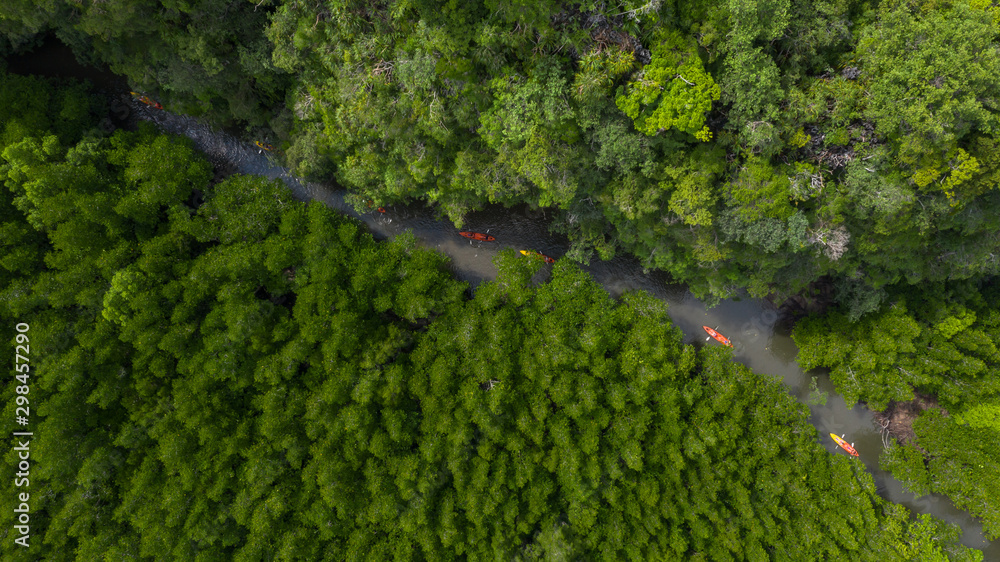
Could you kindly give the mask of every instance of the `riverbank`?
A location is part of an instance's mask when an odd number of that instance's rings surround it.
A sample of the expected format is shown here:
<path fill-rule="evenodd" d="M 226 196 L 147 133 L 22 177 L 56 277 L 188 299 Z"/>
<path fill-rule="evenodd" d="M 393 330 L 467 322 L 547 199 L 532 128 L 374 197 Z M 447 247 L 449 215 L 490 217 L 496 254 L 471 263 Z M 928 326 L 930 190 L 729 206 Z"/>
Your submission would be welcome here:
<path fill-rule="evenodd" d="M 923 411 L 933 408 L 941 410 L 944 415 L 948 415 L 947 411 L 942 408 L 934 396 L 918 393 L 913 400 L 900 402 L 892 401 L 884 411 L 873 411 L 873 418 L 886 433 L 901 444 L 915 444 L 916 436 L 912 427 L 913 423 Z"/>

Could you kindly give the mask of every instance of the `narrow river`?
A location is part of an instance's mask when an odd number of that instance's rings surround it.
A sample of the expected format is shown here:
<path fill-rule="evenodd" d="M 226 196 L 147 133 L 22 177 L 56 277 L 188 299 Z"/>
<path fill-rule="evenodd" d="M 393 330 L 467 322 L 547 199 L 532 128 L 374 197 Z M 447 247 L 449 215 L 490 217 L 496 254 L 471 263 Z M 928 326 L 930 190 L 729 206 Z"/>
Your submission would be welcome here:
<path fill-rule="evenodd" d="M 301 181 L 284 169 L 273 155 L 259 150 L 253 143 L 212 128 L 192 118 L 149 108 L 133 99 L 119 79 L 106 72 L 80 66 L 66 47 L 51 42 L 35 53 L 10 60 L 10 71 L 87 78 L 101 85 L 110 98 L 111 115 L 118 121 L 151 120 L 164 131 L 189 137 L 218 169 L 281 179 L 300 200 L 316 200 L 365 222 L 377 238 L 388 238 L 411 229 L 421 244 L 449 255 L 455 276 L 474 286 L 497 275 L 491 259 L 501 248 L 531 249 L 559 258 L 568 244 L 548 233 L 549 221 L 544 212 L 522 208 L 507 209 L 495 206 L 468 215 L 464 229 L 493 234 L 495 242 L 472 242 L 460 237 L 452 224 L 435 219 L 433 211 L 421 205 L 388 206 L 385 213 L 373 212 L 360 215 L 344 202 L 345 191 L 323 185 Z M 779 313 L 771 304 L 757 299 L 725 300 L 710 310 L 681 285 L 673 284 L 665 275 L 655 272 L 644 274 L 640 262 L 626 256 L 606 262 L 595 260 L 584 268 L 615 298 L 628 290 L 643 290 L 667 302 L 673 322 L 684 332 L 686 342 L 705 342 L 704 325 L 714 327 L 734 341 L 734 358 L 757 372 L 777 377 L 799 401 L 809 404 L 811 375 L 800 370 L 794 360 L 798 350 L 788 334 L 778 329 Z M 877 466 L 883 446 L 882 434 L 872 419 L 872 412 L 861 404 L 849 409 L 824 374 L 817 377 L 819 390 L 829 395 L 824 405 L 810 404 L 811 421 L 818 430 L 817 440 L 832 454 L 843 454 L 830 439 L 828 433 L 844 434 L 860 453 L 860 460 L 874 477 L 880 494 L 890 501 L 907 506 L 914 514 L 929 514 L 962 527 L 964 544 L 984 551 L 984 560 L 1000 560 L 1000 541 L 986 541 L 979 521 L 955 507 L 947 497 L 936 495 L 918 497 L 904 490 L 901 483 Z M 111 120 L 105 120 L 104 127 L 113 127 Z"/>
<path fill-rule="evenodd" d="M 491 260 L 501 248 L 531 249 L 559 258 L 569 245 L 548 233 L 548 220 L 543 211 L 533 212 L 524 207 L 511 209 L 494 206 L 468 215 L 464 229 L 495 235 L 496 242 L 471 242 L 457 235 L 458 229 L 448 222 L 436 220 L 432 210 L 422 205 L 388 206 L 385 213 L 374 211 L 360 215 L 344 201 L 345 190 L 297 179 L 270 154 L 259 150 L 252 142 L 215 130 L 192 118 L 148 108 L 125 94 L 118 94 L 114 110 L 134 112 L 135 117 L 155 122 L 162 130 L 191 138 L 216 166 L 240 173 L 261 175 L 282 180 L 302 200 L 316 200 L 366 223 L 377 238 L 389 238 L 411 229 L 421 244 L 449 255 L 455 276 L 474 285 L 497 276 Z M 681 285 L 671 283 L 666 275 L 655 272 L 646 274 L 638 260 L 620 256 L 608 262 L 595 261 L 584 267 L 614 298 L 629 290 L 643 290 L 669 303 L 669 314 L 689 343 L 706 340 L 703 325 L 714 327 L 734 341 L 734 358 L 759 373 L 766 373 L 779 378 L 796 398 L 808 405 L 811 376 L 798 367 L 794 360 L 798 350 L 788 334 L 777 329 L 779 313 L 769 302 L 755 299 L 725 300 L 710 310 Z M 956 508 L 945 495 L 917 496 L 905 491 L 901 483 L 877 465 L 883 446 L 882 435 L 868 408 L 859 404 L 849 409 L 826 375 L 817 375 L 818 389 L 829 397 L 823 405 L 810 404 L 810 420 L 819 432 L 817 440 L 833 454 L 845 454 L 829 438 L 828 433 L 844 434 L 860 453 L 860 459 L 873 476 L 881 496 L 906 506 L 915 514 L 930 514 L 963 528 L 963 544 L 985 551 L 985 560 L 1000 560 L 1000 541 L 988 542 L 983 536 L 981 523 L 967 513 Z"/>

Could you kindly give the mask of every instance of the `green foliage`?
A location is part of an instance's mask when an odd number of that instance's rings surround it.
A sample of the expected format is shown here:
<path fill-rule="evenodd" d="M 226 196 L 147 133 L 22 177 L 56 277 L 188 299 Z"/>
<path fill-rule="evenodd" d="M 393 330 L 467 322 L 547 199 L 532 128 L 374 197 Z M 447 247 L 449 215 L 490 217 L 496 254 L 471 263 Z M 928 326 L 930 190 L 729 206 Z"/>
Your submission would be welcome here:
<path fill-rule="evenodd" d="M 100 102 L 81 84 L 63 84 L 56 88 L 56 81 L 30 76 L 21 76 L 0 70 L 0 151 L 28 136 L 37 136 L 43 131 L 53 133 L 66 143 L 76 143 L 94 124 L 94 115 L 98 113 Z"/>
<path fill-rule="evenodd" d="M 987 374 L 1000 362 L 996 341 L 996 311 L 981 302 L 963 304 L 959 298 L 944 299 L 917 292 L 908 298 L 898 293 L 888 295 L 890 305 L 853 323 L 842 313 L 834 312 L 802 321 L 793 332 L 793 338 L 800 347 L 798 362 L 805 369 L 824 367 L 832 369 L 832 378 L 850 404 L 859 398 L 882 410 L 890 400 L 910 400 L 914 389 L 935 394 L 950 408 L 984 399 L 1000 391 L 1000 384 Z M 910 311 L 906 303 L 916 303 Z"/>
<path fill-rule="evenodd" d="M 233 177 L 210 189 L 211 168 L 185 142 L 141 130 L 102 138 L 93 129 L 100 106 L 82 87 L 0 73 L 0 244 L 0 315 L 31 319 L 48 362 L 38 384 L 46 424 L 40 477 L 53 491 L 39 507 L 50 557 L 195 559 L 452 557 L 763 558 L 779 551 L 807 557 L 963 557 L 950 531 L 926 519 L 913 522 L 866 491 L 861 504 L 838 484 L 816 484 L 775 452 L 836 478 L 853 479 L 847 467 L 815 458 L 809 444 L 784 433 L 799 415 L 750 373 L 679 345 L 655 304 L 634 296 L 617 306 L 561 261 L 550 284 L 533 290 L 528 260 L 500 259 L 501 279 L 464 303 L 440 256 L 417 249 L 409 238 L 376 245 L 354 224 L 296 204 L 284 189 L 256 178 Z M 878 405 L 932 393 L 950 415 L 927 414 L 915 426 L 918 445 L 889 452 L 891 464 L 919 490 L 949 493 L 996 529 L 995 437 L 998 295 L 960 282 L 1000 273 L 1000 154 L 996 104 L 998 10 L 982 0 L 920 3 L 794 2 L 565 3 L 115 2 L 7 1 L 0 9 L 0 51 L 29 47 L 51 32 L 87 61 L 104 63 L 176 110 L 260 127 L 271 120 L 298 172 L 334 178 L 366 199 L 430 201 L 455 221 L 488 202 L 552 207 L 575 260 L 627 251 L 708 297 L 791 294 L 826 276 L 842 310 L 796 328 L 803 366 L 827 367 L 847 400 Z M 751 448 L 729 434 L 746 426 L 767 437 Z M 707 405 L 706 383 L 729 394 L 734 397 Z M 926 293 L 907 292 L 904 284 L 936 287 Z"/>
<path fill-rule="evenodd" d="M 755 2 L 744 0 L 727 0 L 726 6 L 733 35 L 733 43 L 740 46 L 761 42 L 771 41 L 781 36 L 789 23 L 790 0 L 771 0 L 763 2 Z"/>
<path fill-rule="evenodd" d="M 51 514 L 33 519 L 32 556 L 58 552 L 101 558 L 109 552 L 143 558 L 181 559 L 246 557 L 264 545 L 283 542 L 290 558 L 331 557 L 338 542 L 308 545 L 274 522 L 308 497 L 298 489 L 311 442 L 302 426 L 309 393 L 320 392 L 323 381 L 352 372 L 372 382 L 412 340 L 415 328 L 459 299 L 465 287 L 447 277 L 442 256 L 417 249 L 411 237 L 378 246 L 353 223 L 318 205 L 292 205 L 291 194 L 266 179 L 233 177 L 218 185 L 197 210 L 185 205 L 192 188 L 206 189 L 208 165 L 179 140 L 156 135 L 146 128 L 98 143 L 84 141 L 69 150 L 47 149 L 39 155 L 9 147 L 5 154 L 8 187 L 22 195 L 24 212 L 33 213 L 44 242 L 44 269 L 29 261 L 13 271 L 5 320 L 30 311 L 32 345 L 38 345 L 31 390 L 41 408 L 33 450 L 39 460 L 31 488 L 49 490 L 33 499 L 33 513 Z M 71 160 L 79 182 L 43 188 L 39 185 Z M 35 150 L 59 145 L 51 135 L 43 144 L 28 138 L 20 144 Z M 88 166 L 101 170 L 105 184 L 85 173 Z M 154 229 L 148 223 L 150 212 L 160 216 Z"/>
<path fill-rule="evenodd" d="M 917 351 L 913 341 L 920 333 L 920 326 L 908 316 L 902 302 L 878 316 L 867 316 L 853 325 L 841 313 L 832 313 L 820 318 L 809 318 L 799 323 L 793 332 L 793 339 L 800 348 L 797 363 L 805 370 L 821 367 L 831 368 L 831 378 L 849 406 L 862 398 L 875 409 L 882 409 L 892 400 L 907 400 L 913 398 L 912 385 L 927 381 L 922 369 L 917 369 L 918 360 L 910 355 Z"/>
<path fill-rule="evenodd" d="M 971 405 L 960 413 L 955 416 L 955 423 L 964 424 L 976 429 L 990 429 L 994 431 L 1000 432 L 1000 401 L 993 401 L 995 402 Z"/>
<path fill-rule="evenodd" d="M 772 155 L 778 151 L 780 147 L 774 122 L 778 116 L 778 106 L 784 96 L 780 84 L 780 73 L 772 58 L 759 48 L 750 48 L 735 50 L 727 59 L 725 71 L 718 79 L 723 93 L 722 102 L 732 104 L 730 112 L 730 127 L 738 132 L 740 143 L 752 152 Z"/>
<path fill-rule="evenodd" d="M 792 334 L 801 351 L 797 359 L 802 368 L 830 367 L 831 378 L 848 403 L 861 399 L 882 410 L 891 402 L 913 399 L 915 391 L 937 398 L 912 425 L 916 441 L 890 447 L 880 461 L 917 494 L 938 493 L 949 495 L 958 505 L 983 519 L 985 533 L 992 537 L 1000 536 L 1000 506 L 996 484 L 1000 472 L 1000 448 L 997 437 L 1000 426 L 1000 384 L 995 375 L 1000 365 L 1000 313 L 995 285 L 954 284 L 950 287 L 932 287 L 926 290 L 895 291 L 888 296 L 891 304 L 851 325 L 846 316 L 835 312 L 801 321 Z"/>
<path fill-rule="evenodd" d="M 1000 273 L 999 153 L 996 114 L 997 10 L 981 0 L 921 3 L 734 1 L 713 4 L 619 1 L 608 3 L 523 2 L 399 3 L 272 1 L 262 3 L 123 1 L 81 6 L 67 0 L 37 3 L 9 2 L 1 8 L 0 35 L 8 48 L 31 46 L 49 32 L 72 47 L 81 61 L 106 64 L 173 110 L 240 124 L 281 140 L 283 157 L 299 174 L 344 185 L 362 200 L 428 202 L 459 226 L 467 214 L 490 203 L 550 208 L 554 230 L 568 236 L 570 259 L 609 258 L 623 251 L 689 285 L 702 298 L 716 299 L 746 292 L 782 299 L 824 278 L 843 288 L 856 314 L 871 310 L 888 284 L 955 281 Z M 82 137 L 94 103 L 78 91 L 39 88 L 28 78 L 4 77 L 3 145 L 17 144 L 37 130 L 53 130 L 67 147 Z M 122 201 L 136 221 L 151 224 L 163 217 L 133 196 Z M 188 188 L 169 181 L 164 190 Z"/>
<path fill-rule="evenodd" d="M 766 558 L 773 550 L 798 558 L 898 559 L 914 552 L 968 559 L 952 530 L 931 519 L 910 523 L 905 511 L 878 498 L 871 477 L 853 462 L 826 454 L 807 423 L 807 412 L 777 382 L 733 362 L 727 350 L 686 347 L 661 301 L 637 292 L 617 301 L 569 261 L 558 261 L 547 284 L 530 286 L 539 263 L 505 251 L 496 259 L 500 276 L 465 300 L 466 285 L 450 278 L 445 257 L 417 247 L 411 235 L 376 244 L 360 224 L 316 203 L 301 205 L 276 181 L 235 175 L 209 188 L 206 164 L 183 142 L 142 130 L 64 147 L 55 136 L 38 134 L 4 151 L 5 181 L 20 201 L 4 220 L 41 236 L 41 247 L 8 272 L 4 314 L 29 314 L 32 327 L 32 394 L 38 400 L 32 470 L 33 508 L 33 557 L 180 559 L 387 559 L 591 557 L 614 559 Z M 6 462 L 2 511 L 12 515 L 14 462 Z M 78 184 L 50 183 L 68 165 L 80 170 Z M 190 202 L 193 188 L 206 193 L 203 203 Z M 11 409 L 14 386 L 7 385 L 4 399 Z M 170 151 L 164 164 L 150 155 Z"/>
<path fill-rule="evenodd" d="M 967 2 L 961 1 L 916 12 L 903 2 L 895 8 L 885 7 L 877 22 L 865 29 L 857 49 L 867 71 L 870 100 L 866 115 L 875 122 L 879 130 L 893 140 L 901 160 L 912 167 L 940 166 L 948 153 L 973 131 L 995 134 L 1000 124 L 996 111 L 982 101 L 995 97 L 998 92 L 994 78 L 1000 71 L 1000 57 L 993 46 L 996 36 L 996 29 L 989 14 L 973 7 Z"/>
<path fill-rule="evenodd" d="M 765 160 L 755 157 L 749 159 L 730 187 L 730 196 L 738 204 L 734 206 L 740 218 L 746 221 L 754 221 L 766 218 L 786 219 L 794 213 L 789 198 L 790 182 L 786 176 L 775 173 L 775 169 Z"/>
<path fill-rule="evenodd" d="M 930 409 L 923 412 L 912 427 L 917 435 L 916 444 L 892 447 L 882 462 L 918 494 L 937 493 L 948 495 L 960 507 L 982 518 L 984 535 L 991 539 L 1000 536 L 1000 509 L 998 481 L 1000 477 L 1000 449 L 997 445 L 996 429 L 964 425 L 954 418 L 945 416 L 937 409 Z"/>
<path fill-rule="evenodd" d="M 821 406 L 825 405 L 828 399 L 828 393 L 819 389 L 816 375 L 810 378 L 810 384 L 809 388 L 810 390 L 807 403 L 813 406 Z"/>
<path fill-rule="evenodd" d="M 578 100 L 592 103 L 610 95 L 612 86 L 619 77 L 630 72 L 635 65 L 633 53 L 616 46 L 612 48 L 588 52 L 579 59 L 579 71 L 575 74 L 573 96 Z"/>
<path fill-rule="evenodd" d="M 559 63 L 541 60 L 526 80 L 513 77 L 497 79 L 492 83 L 495 99 L 493 107 L 482 115 L 480 132 L 489 147 L 498 152 L 497 163 L 513 177 L 523 177 L 538 189 L 538 202 L 544 206 L 565 205 L 572 200 L 580 183 L 572 171 L 572 162 L 578 158 L 576 152 L 567 145 L 578 137 L 573 110 L 569 105 L 568 82 Z"/>
<path fill-rule="evenodd" d="M 668 205 L 669 210 L 681 217 L 684 223 L 693 226 L 708 226 L 712 224 L 717 197 L 714 187 L 715 180 L 722 170 L 711 151 L 696 149 L 685 163 L 679 154 L 677 159 L 681 165 L 667 165 L 663 171 L 666 178 L 660 182 L 660 186 L 665 189 L 673 188 Z"/>
<path fill-rule="evenodd" d="M 705 70 L 699 57 L 694 42 L 686 39 L 678 32 L 670 32 L 652 51 L 652 62 L 641 71 L 636 79 L 628 83 L 623 91 L 615 99 L 616 105 L 635 121 L 636 129 L 651 136 L 668 129 L 676 129 L 706 141 L 712 139 L 704 118 L 720 95 L 720 89 Z"/>
<path fill-rule="evenodd" d="M 72 47 L 80 60 L 102 63 L 127 78 L 135 90 L 157 92 L 157 98 L 169 108 L 204 115 L 226 122 L 237 120 L 257 125 L 267 123 L 273 105 L 282 100 L 288 80 L 271 63 L 272 46 L 264 36 L 268 10 L 250 4 L 201 0 L 186 2 L 152 0 L 143 2 L 119 1 L 83 5 L 69 0 L 55 0 L 41 3 L 7 3 L 0 11 L 0 32 L 16 44 L 26 43 L 31 34 L 53 31 L 62 42 Z"/>

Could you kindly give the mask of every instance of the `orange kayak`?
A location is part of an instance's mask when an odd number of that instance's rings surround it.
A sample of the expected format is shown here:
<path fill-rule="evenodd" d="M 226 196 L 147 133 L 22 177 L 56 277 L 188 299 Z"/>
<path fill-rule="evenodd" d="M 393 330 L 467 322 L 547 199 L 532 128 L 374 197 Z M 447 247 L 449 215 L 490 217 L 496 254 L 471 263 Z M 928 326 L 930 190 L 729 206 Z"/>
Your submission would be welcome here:
<path fill-rule="evenodd" d="M 527 256 L 533 256 L 542 259 L 545 263 L 550 264 L 554 263 L 555 259 L 549 256 L 542 254 L 539 252 L 534 252 L 526 250 L 520 250 L 521 254 Z"/>
<path fill-rule="evenodd" d="M 840 437 L 833 433 L 830 433 L 830 435 L 833 439 L 840 447 L 853 456 L 859 457 L 859 455 L 852 445 L 848 443 Z"/>
<path fill-rule="evenodd" d="M 725 345 L 732 347 L 732 344 L 730 340 L 715 330 L 707 326 L 703 326 L 703 329 L 713 338 Z"/>
<path fill-rule="evenodd" d="M 475 232 L 463 231 L 458 233 L 464 237 L 474 240 L 483 241 L 495 241 L 494 237 L 486 234 Z"/>
<path fill-rule="evenodd" d="M 147 96 L 134 92 L 130 92 L 130 94 L 141 102 L 156 109 L 163 109 L 162 105 L 154 100 L 151 99 Z"/>

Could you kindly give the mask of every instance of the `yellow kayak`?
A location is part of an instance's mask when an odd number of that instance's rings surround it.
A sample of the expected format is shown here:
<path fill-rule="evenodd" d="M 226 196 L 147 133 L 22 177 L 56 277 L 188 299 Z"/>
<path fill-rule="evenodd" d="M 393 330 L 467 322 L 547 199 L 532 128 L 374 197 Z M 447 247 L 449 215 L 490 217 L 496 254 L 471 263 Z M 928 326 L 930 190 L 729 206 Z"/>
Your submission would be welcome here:
<path fill-rule="evenodd" d="M 525 250 L 520 250 L 520 253 L 525 256 L 534 257 L 540 258 L 548 264 L 554 263 L 555 259 L 543 254 L 536 252 Z"/>
<path fill-rule="evenodd" d="M 837 444 L 843 449 L 850 454 L 856 457 L 859 457 L 859 455 L 852 445 L 847 443 L 845 440 L 833 433 L 830 433 L 830 435 Z"/>

